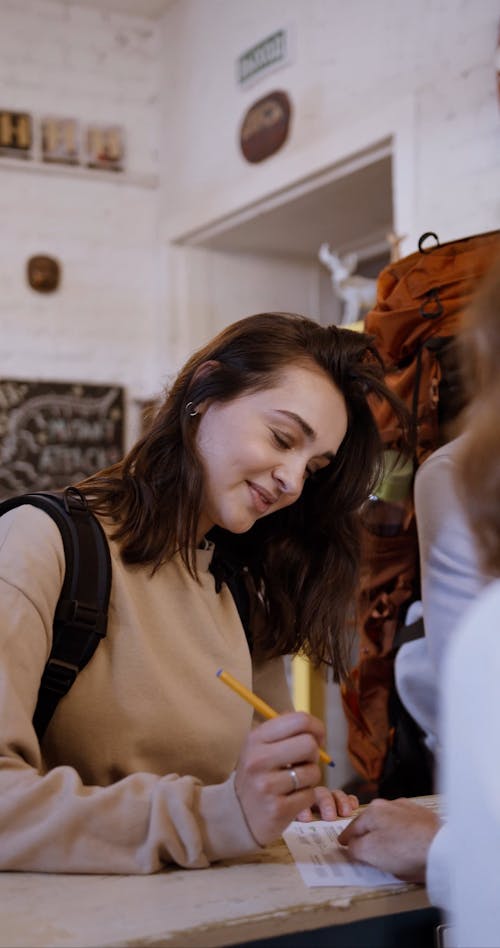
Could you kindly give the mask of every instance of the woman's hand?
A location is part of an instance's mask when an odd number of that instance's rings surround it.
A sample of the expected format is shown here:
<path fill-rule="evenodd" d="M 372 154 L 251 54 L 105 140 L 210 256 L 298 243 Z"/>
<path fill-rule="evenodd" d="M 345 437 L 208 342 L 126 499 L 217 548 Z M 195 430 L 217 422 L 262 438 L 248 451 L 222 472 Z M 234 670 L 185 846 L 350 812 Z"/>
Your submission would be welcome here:
<path fill-rule="evenodd" d="M 319 764 L 319 746 L 324 740 L 324 726 L 318 719 L 304 712 L 293 712 L 283 714 L 260 725 L 252 730 L 243 748 L 236 770 L 235 789 L 248 825 L 257 843 L 267 845 L 277 838 L 298 813 L 312 807 L 316 801 L 316 789 L 321 779 L 321 770 Z"/>
<path fill-rule="evenodd" d="M 352 816 L 354 812 L 359 806 L 359 800 L 355 795 L 346 793 L 340 789 L 330 790 L 323 786 L 319 786 L 314 789 L 314 803 L 312 809 L 308 808 L 302 811 L 297 815 L 296 819 L 303 822 L 311 822 L 317 814 L 322 820 L 334 820 L 340 817 L 347 817 Z"/>
<path fill-rule="evenodd" d="M 427 856 L 430 845 L 440 826 L 440 820 L 434 812 L 405 798 L 392 801 L 377 799 L 369 803 L 338 837 L 340 843 L 346 846 L 351 856 L 356 859 L 393 874 L 404 880 L 412 882 L 425 882 Z"/>

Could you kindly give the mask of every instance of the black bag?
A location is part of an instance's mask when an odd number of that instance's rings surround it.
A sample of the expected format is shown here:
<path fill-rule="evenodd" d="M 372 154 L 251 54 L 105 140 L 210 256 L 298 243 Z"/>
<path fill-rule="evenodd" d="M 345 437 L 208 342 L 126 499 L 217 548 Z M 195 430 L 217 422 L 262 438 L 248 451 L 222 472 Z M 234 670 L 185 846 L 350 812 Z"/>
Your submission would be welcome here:
<path fill-rule="evenodd" d="M 424 732 L 406 709 L 394 687 L 390 693 L 388 707 L 390 734 L 389 748 L 384 763 L 378 786 L 378 795 L 387 799 L 433 794 L 435 787 L 434 758 L 426 746 Z M 423 619 L 421 617 L 411 624 L 402 626 L 397 631 L 394 640 L 394 657 L 402 645 L 425 636 Z"/>
<path fill-rule="evenodd" d="M 33 722 L 37 737 L 41 740 L 60 699 L 69 691 L 81 669 L 87 664 L 107 630 L 107 617 L 111 585 L 111 560 L 107 539 L 101 525 L 90 509 L 84 496 L 75 487 L 69 487 L 60 493 L 36 492 L 19 495 L 0 503 L 0 515 L 20 505 L 29 504 L 42 510 L 54 520 L 61 534 L 66 564 L 63 584 L 54 617 L 52 649 L 42 676 Z"/>

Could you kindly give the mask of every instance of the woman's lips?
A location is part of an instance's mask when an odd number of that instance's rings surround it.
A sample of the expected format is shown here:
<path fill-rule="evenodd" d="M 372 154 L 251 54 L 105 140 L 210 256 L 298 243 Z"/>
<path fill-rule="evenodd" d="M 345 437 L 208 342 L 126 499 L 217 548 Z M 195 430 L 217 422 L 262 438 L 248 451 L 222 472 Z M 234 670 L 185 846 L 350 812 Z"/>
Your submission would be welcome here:
<path fill-rule="evenodd" d="M 252 504 L 258 513 L 262 513 L 267 512 L 272 504 L 274 503 L 275 499 L 272 495 L 252 482 L 247 481 L 247 482 L 252 500 Z"/>

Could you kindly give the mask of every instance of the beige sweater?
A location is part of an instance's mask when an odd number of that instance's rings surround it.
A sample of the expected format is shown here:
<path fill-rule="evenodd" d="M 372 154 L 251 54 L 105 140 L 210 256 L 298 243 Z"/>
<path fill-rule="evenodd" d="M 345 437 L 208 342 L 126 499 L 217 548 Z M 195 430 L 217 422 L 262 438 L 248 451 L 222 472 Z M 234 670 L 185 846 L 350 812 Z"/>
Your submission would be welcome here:
<path fill-rule="evenodd" d="M 252 709 L 216 678 L 217 668 L 224 667 L 280 710 L 291 708 L 282 659 L 253 667 L 237 609 L 225 584 L 217 595 L 209 568 L 211 551 L 197 551 L 201 585 L 191 578 L 177 556 L 152 576 L 143 568 L 124 566 L 115 543 L 110 542 L 113 576 L 107 636 L 56 711 L 40 748 L 31 723 L 41 675 L 51 647 L 52 619 L 64 575 L 63 547 L 57 528 L 47 515 L 32 507 L 19 507 L 0 518 L 0 869 L 60 872 L 151 873 L 172 861 L 187 867 L 205 867 L 213 860 L 237 856 L 258 848 L 247 826 L 234 790 L 233 775 L 239 752 L 252 724 Z"/>

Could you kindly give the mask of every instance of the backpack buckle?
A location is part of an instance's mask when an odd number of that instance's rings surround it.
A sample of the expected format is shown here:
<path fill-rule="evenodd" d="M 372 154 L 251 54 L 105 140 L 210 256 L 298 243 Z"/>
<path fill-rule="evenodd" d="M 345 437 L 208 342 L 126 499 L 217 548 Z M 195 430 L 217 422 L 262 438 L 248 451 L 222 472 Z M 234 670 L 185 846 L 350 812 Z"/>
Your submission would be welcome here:
<path fill-rule="evenodd" d="M 47 663 L 42 677 L 41 684 L 45 689 L 62 697 L 69 691 L 75 680 L 79 670 L 78 666 L 52 658 Z"/>
<path fill-rule="evenodd" d="M 444 308 L 439 297 L 439 289 L 430 289 L 425 295 L 424 301 L 419 309 L 420 316 L 427 319 L 435 319 L 441 317 L 444 312 Z"/>
<path fill-rule="evenodd" d="M 71 600 L 67 599 L 59 602 L 56 612 L 55 619 L 56 623 L 63 623 L 77 629 L 90 629 L 97 635 L 102 638 L 106 633 L 107 615 L 93 606 L 89 605 L 78 600 Z"/>
<path fill-rule="evenodd" d="M 86 498 L 79 489 L 72 485 L 66 487 L 63 493 L 63 501 L 65 509 L 69 515 L 74 512 L 88 511 L 88 504 Z"/>

